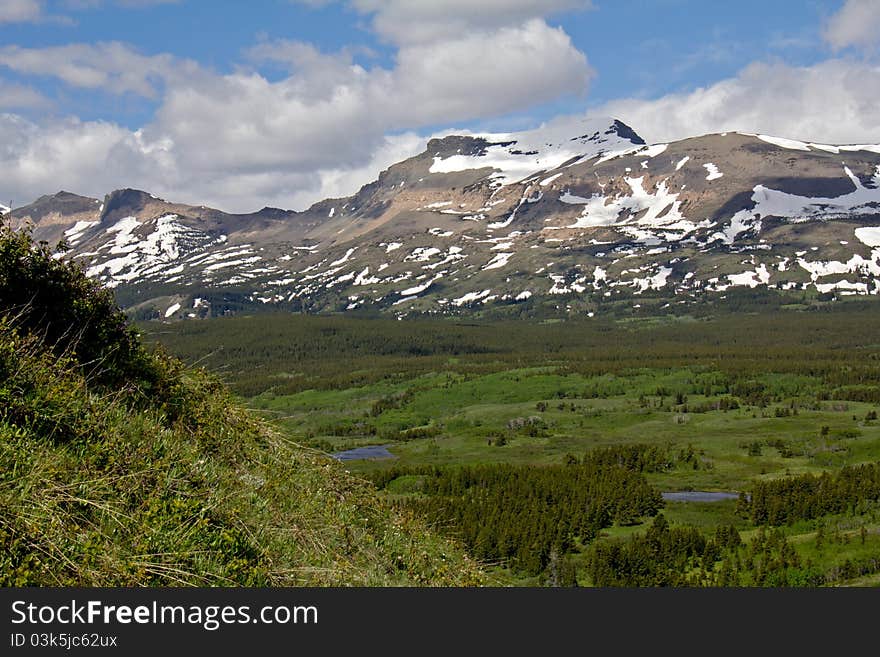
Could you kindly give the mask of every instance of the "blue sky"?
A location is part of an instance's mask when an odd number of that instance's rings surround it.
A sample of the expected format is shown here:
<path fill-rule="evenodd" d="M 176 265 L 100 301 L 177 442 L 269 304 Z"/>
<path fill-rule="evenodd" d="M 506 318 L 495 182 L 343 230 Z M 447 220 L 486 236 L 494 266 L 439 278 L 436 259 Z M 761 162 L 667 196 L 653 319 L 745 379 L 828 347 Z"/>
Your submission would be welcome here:
<path fill-rule="evenodd" d="M 0 198 L 29 199 L 61 189 L 99 196 L 121 185 L 145 188 L 170 198 L 242 211 L 269 205 L 299 208 L 323 197 L 350 193 L 392 162 L 420 151 L 427 137 L 453 129 L 504 131 L 531 128 L 558 116 L 613 115 L 629 123 L 649 141 L 665 141 L 700 133 L 735 129 L 832 142 L 880 142 L 878 47 L 880 43 L 880 3 L 875 0 L 746 0 L 731 3 L 699 0 L 279 0 L 4 0 L 0 5 L 0 151 L 8 173 L 0 183 Z"/>

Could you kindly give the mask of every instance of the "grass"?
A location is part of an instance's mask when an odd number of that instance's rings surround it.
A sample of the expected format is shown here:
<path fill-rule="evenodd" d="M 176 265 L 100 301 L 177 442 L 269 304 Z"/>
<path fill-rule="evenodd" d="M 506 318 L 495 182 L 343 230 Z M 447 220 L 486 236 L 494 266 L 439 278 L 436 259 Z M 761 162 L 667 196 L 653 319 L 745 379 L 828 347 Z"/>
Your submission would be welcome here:
<path fill-rule="evenodd" d="M 250 400 L 251 405 L 275 418 L 299 440 L 325 441 L 335 449 L 362 444 L 394 443 L 402 431 L 416 427 L 437 427 L 436 437 L 396 442 L 391 449 L 400 465 L 500 462 L 527 464 L 559 462 L 566 453 L 581 454 L 595 446 L 648 440 L 680 450 L 690 445 L 698 452 L 702 466 L 653 476 L 654 483 L 666 489 L 741 490 L 757 477 L 821 471 L 829 467 L 880 459 L 880 423 L 863 420 L 875 405 L 859 402 L 821 402 L 819 410 L 800 409 L 795 417 L 774 417 L 774 412 L 787 404 L 690 414 L 667 409 L 669 401 L 645 394 L 693 378 L 691 370 L 667 372 L 637 372 L 630 376 L 594 377 L 555 374 L 543 369 L 516 370 L 479 376 L 425 375 L 405 382 L 383 383 L 344 390 L 307 391 L 296 395 L 278 396 L 268 393 Z M 545 427 L 537 437 L 509 429 L 511 421 L 538 416 Z M 410 392 L 407 403 L 371 417 L 371 406 L 381 399 Z M 388 462 L 352 462 L 349 467 L 362 471 L 391 466 Z M 721 398 L 690 395 L 687 403 L 696 405 Z M 771 445 L 782 440 L 793 453 L 784 457 Z M 508 443 L 500 448 L 490 443 L 496 435 L 505 435 Z M 339 426 L 354 427 L 353 432 L 342 436 L 332 433 Z M 760 443 L 760 454 L 749 454 L 748 445 Z M 596 391 L 602 398 L 582 397 L 583 391 Z M 779 388 L 786 388 L 785 376 L 780 376 Z M 822 427 L 828 427 L 828 436 L 821 436 Z M 796 400 L 805 405 L 809 399 Z"/>
<path fill-rule="evenodd" d="M 73 360 L 50 353 L 39 341 L 2 323 L 0 330 L 0 397 L 7 401 L 0 416 L 0 585 L 109 586 L 467 585 L 483 582 L 481 571 L 452 543 L 427 530 L 422 522 L 391 508 L 368 483 L 352 476 L 336 461 L 299 444 L 239 406 L 212 377 L 166 362 L 163 380 L 178 393 L 181 406 L 174 415 L 155 398 L 94 386 Z"/>

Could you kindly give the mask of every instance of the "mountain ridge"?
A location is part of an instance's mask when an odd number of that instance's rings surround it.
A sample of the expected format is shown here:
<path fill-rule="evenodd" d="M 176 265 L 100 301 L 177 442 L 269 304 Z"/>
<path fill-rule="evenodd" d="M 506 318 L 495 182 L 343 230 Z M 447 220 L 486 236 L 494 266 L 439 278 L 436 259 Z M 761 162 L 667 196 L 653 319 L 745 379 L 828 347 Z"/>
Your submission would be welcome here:
<path fill-rule="evenodd" d="M 880 224 L 880 146 L 820 144 L 745 133 L 718 133 L 650 146 L 630 127 L 615 119 L 594 119 L 572 128 L 556 126 L 527 132 L 453 135 L 429 140 L 424 152 L 394 164 L 351 196 L 320 201 L 301 212 L 269 208 L 238 216 L 210 208 L 171 203 L 139 190 L 116 190 L 101 200 L 66 196 L 53 205 L 47 197 L 10 213 L 14 223 L 32 222 L 37 239 L 66 240 L 72 248 L 66 256 L 83 263 L 90 275 L 113 287 L 129 310 L 143 318 L 199 317 L 264 308 L 312 312 L 364 311 L 397 314 L 456 314 L 476 311 L 598 313 L 612 301 L 631 304 L 654 297 L 676 304 L 721 297 L 732 288 L 773 290 L 808 300 L 819 296 L 880 295 L 880 252 L 874 232 Z"/>

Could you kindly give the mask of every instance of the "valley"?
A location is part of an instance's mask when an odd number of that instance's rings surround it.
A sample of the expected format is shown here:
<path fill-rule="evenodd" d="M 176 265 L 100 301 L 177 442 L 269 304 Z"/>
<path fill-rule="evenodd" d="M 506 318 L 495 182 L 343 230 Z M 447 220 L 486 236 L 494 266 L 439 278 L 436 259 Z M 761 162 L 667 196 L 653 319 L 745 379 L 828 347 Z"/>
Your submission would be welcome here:
<path fill-rule="evenodd" d="M 862 497 L 812 511 L 789 515 L 785 522 L 758 521 L 747 500 L 762 482 L 804 480 L 803 487 L 880 461 L 880 333 L 872 306 L 830 304 L 820 311 L 784 310 L 692 317 L 664 316 L 559 322 L 412 320 L 406 322 L 328 317 L 265 315 L 166 325 L 144 324 L 148 334 L 188 361 L 212 367 L 253 407 L 300 443 L 330 454 L 381 444 L 392 457 L 345 460 L 345 468 L 372 481 L 392 502 L 426 517 L 483 561 L 499 582 L 521 584 L 560 583 L 558 569 L 563 568 L 567 585 L 652 585 L 636 573 L 607 579 L 607 550 L 635 549 L 661 513 L 671 531 L 694 532 L 701 549 L 693 554 L 675 555 L 666 577 L 688 575 L 687 585 L 817 585 L 874 582 L 880 538 L 880 490 L 869 472 Z M 511 480 L 556 472 L 554 514 L 571 501 L 565 477 L 609 456 L 657 494 L 692 491 L 733 493 L 719 502 L 663 500 L 650 512 L 614 514 L 595 525 L 568 518 L 563 533 L 541 523 L 550 510 L 529 506 L 529 495 L 498 497 Z M 520 509 L 516 518 L 482 532 L 468 524 L 470 504 L 482 498 L 493 509 Z M 740 547 L 719 547 L 715 536 L 733 526 L 741 540 Z M 477 489 L 460 488 L 461 477 L 486 478 Z M 494 517 L 482 506 L 478 517 Z M 545 545 L 530 552 L 523 545 Z"/>
<path fill-rule="evenodd" d="M 433 527 L 464 550 L 499 584 L 609 586 L 812 586 L 877 583 L 880 541 L 880 330 L 876 321 L 880 284 L 880 145 L 834 145 L 737 132 L 702 135 L 667 143 L 646 143 L 633 128 L 613 118 L 591 118 L 512 133 L 462 133 L 429 139 L 423 152 L 393 164 L 350 197 L 326 199 L 300 211 L 266 207 L 246 215 L 168 201 L 143 190 L 119 189 L 99 200 L 64 191 L 3 212 L 3 223 L 31 235 L 52 258 L 106 289 L 148 338 L 192 366 L 205 367 L 233 389 L 240 401 L 320 461 L 332 457 L 396 512 Z"/>

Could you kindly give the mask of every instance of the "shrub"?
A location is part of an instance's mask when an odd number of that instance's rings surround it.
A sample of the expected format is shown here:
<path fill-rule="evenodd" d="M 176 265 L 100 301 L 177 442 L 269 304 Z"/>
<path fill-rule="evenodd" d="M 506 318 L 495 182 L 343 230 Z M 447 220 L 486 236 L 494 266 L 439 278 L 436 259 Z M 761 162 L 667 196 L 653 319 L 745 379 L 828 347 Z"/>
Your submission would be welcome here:
<path fill-rule="evenodd" d="M 45 242 L 34 242 L 28 230 L 14 231 L 0 223 L 0 314 L 13 318 L 13 324 L 23 332 L 38 335 L 59 355 L 73 355 L 89 379 L 109 385 L 130 384 L 150 388 L 156 385 L 159 374 L 155 363 L 141 346 L 136 332 L 128 326 L 125 315 L 118 307 L 111 292 L 87 277 L 81 266 L 58 258 L 63 252 L 63 244 L 55 251 Z"/>

